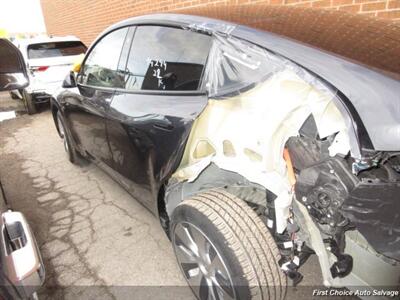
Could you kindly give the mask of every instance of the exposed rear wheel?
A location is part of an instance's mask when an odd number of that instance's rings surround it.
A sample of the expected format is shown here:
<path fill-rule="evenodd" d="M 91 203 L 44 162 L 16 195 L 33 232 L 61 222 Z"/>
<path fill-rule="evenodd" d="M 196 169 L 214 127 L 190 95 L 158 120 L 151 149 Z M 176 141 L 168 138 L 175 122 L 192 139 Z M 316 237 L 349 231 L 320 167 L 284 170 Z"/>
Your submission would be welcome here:
<path fill-rule="evenodd" d="M 213 190 L 195 196 L 188 200 L 182 202 L 174 211 L 171 224 L 171 234 L 174 251 L 179 265 L 184 276 L 198 298 L 203 299 L 284 299 L 286 291 L 286 277 L 281 271 L 278 263 L 280 255 L 274 240 L 265 225 L 257 215 L 245 202 L 223 190 Z"/>

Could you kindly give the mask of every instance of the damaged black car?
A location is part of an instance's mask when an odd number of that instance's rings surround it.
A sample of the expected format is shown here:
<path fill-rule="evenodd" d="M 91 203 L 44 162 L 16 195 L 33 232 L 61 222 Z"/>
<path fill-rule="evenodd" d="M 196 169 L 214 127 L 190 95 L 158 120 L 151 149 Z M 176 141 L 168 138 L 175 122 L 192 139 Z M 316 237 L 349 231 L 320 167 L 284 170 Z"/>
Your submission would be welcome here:
<path fill-rule="evenodd" d="M 369 48 L 371 55 L 364 55 L 357 45 L 372 38 L 373 31 L 366 37 L 352 31 L 352 50 L 318 39 L 306 39 L 300 34 L 276 35 L 290 20 L 280 20 L 278 31 L 270 18 L 255 19 L 257 5 L 238 15 L 235 5 L 209 11 L 189 10 L 184 14 L 147 15 L 122 21 L 106 29 L 90 47 L 80 67 L 69 74 L 57 96 L 52 99 L 52 110 L 55 124 L 71 162 L 76 163 L 83 158 L 94 161 L 159 218 L 162 226 L 170 238 L 181 270 L 196 295 L 202 299 L 283 299 L 289 280 L 296 284 L 303 278 L 298 269 L 312 253 L 318 256 L 324 284 L 329 287 L 398 287 L 400 276 L 400 70 L 399 64 L 374 59 L 384 50 Z M 399 48 L 387 47 L 385 57 L 399 58 Z M 285 12 L 296 18 L 296 9 L 285 8 Z M 399 42 L 399 30 L 389 33 Z M 318 19 L 308 14 L 309 21 Z"/>

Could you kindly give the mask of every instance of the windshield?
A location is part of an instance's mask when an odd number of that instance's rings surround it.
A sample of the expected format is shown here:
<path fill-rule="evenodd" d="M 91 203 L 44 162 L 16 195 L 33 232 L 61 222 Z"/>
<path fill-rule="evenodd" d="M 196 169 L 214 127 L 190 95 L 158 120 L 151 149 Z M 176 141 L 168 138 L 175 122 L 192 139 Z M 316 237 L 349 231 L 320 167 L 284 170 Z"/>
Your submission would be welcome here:
<path fill-rule="evenodd" d="M 63 42 L 56 42 L 33 44 L 28 46 L 28 58 L 31 59 L 45 58 L 54 57 L 67 56 L 78 55 L 85 52 L 87 48 L 82 42 L 78 41 L 67 41 Z"/>

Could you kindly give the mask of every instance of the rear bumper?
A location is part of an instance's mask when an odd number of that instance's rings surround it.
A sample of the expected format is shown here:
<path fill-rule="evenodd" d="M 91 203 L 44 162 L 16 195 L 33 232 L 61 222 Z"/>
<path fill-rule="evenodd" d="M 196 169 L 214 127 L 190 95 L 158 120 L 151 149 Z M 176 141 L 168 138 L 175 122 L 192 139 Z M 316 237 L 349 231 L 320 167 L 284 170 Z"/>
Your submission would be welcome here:
<path fill-rule="evenodd" d="M 37 82 L 32 82 L 32 84 L 26 89 L 28 93 L 32 95 L 35 102 L 38 103 L 44 102 L 48 102 L 49 100 L 62 85 L 62 81 L 48 82 L 49 83 L 39 82 L 35 81 Z"/>

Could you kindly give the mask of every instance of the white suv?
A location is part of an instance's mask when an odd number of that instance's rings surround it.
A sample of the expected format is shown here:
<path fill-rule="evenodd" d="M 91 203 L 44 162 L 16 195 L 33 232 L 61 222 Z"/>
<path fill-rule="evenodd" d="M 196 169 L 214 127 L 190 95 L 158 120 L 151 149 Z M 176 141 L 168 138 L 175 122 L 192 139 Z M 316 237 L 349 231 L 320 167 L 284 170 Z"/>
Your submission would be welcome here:
<path fill-rule="evenodd" d="M 29 71 L 30 84 L 26 89 L 12 92 L 12 96 L 17 96 L 23 98 L 29 114 L 36 113 L 36 104 L 49 101 L 50 97 L 61 85 L 65 77 L 71 69 L 74 62 L 78 59 L 79 55 L 84 54 L 87 48 L 79 39 L 73 36 L 68 36 L 64 37 L 44 37 L 20 40 L 15 43 L 22 53 Z"/>

